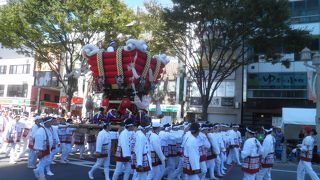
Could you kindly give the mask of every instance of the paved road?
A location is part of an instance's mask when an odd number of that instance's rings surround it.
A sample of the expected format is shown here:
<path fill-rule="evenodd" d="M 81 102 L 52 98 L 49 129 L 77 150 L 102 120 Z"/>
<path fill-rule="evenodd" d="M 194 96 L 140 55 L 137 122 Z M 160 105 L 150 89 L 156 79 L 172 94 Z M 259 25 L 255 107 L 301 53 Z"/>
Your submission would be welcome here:
<path fill-rule="evenodd" d="M 52 165 L 52 171 L 56 174 L 53 176 L 47 176 L 47 180 L 88 180 L 87 173 L 94 163 L 94 160 L 79 160 L 75 158 L 70 160 L 69 164 L 60 164 Z M 31 169 L 26 168 L 26 158 L 13 165 L 8 164 L 8 158 L 4 158 L 3 155 L 0 155 L 0 180 L 34 180 L 35 178 Z M 277 163 L 272 172 L 273 180 L 292 180 L 296 179 L 296 165 L 291 163 L 287 164 Z M 227 175 L 222 179 L 227 180 L 241 180 L 243 175 L 239 167 L 233 167 L 229 169 L 229 170 Z M 104 178 L 102 169 L 95 172 L 95 180 L 103 180 Z M 320 173 L 320 166 L 313 166 L 317 173 Z M 115 167 L 111 165 L 110 172 L 111 176 Z M 311 180 L 307 175 L 305 180 Z"/>

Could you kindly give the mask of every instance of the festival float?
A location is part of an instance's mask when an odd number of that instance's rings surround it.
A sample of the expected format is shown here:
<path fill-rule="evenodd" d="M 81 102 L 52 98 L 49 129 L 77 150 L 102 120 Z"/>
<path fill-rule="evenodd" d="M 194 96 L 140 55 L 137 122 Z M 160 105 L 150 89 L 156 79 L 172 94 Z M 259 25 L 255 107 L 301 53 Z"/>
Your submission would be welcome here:
<path fill-rule="evenodd" d="M 143 40 L 129 39 L 124 46 L 118 48 L 112 52 L 108 52 L 95 46 L 90 44 L 83 47 L 82 52 L 83 57 L 85 58 L 92 74 L 93 88 L 92 88 L 95 94 L 102 93 L 101 107 L 104 107 L 107 113 L 95 122 L 92 124 L 73 125 L 74 127 L 83 128 L 100 128 L 98 124 L 104 121 L 108 121 L 111 122 L 112 127 L 117 128 L 127 118 L 132 118 L 137 125 L 144 121 L 151 121 L 151 117 L 148 116 L 148 108 L 151 101 L 154 101 L 160 109 L 159 97 L 160 99 L 160 94 L 156 89 L 163 75 L 165 66 L 169 61 L 165 54 L 153 55 L 147 51 L 147 45 Z"/>

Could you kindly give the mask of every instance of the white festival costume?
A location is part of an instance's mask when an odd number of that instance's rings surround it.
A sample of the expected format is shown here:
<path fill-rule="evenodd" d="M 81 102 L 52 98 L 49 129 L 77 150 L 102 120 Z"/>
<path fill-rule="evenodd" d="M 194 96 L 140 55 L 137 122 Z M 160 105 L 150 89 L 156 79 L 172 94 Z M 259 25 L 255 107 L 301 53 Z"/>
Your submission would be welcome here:
<path fill-rule="evenodd" d="M 198 138 L 194 137 L 190 132 L 186 134 L 185 142 L 183 143 L 184 147 L 184 156 L 183 171 L 187 180 L 199 180 L 200 178 L 201 172 L 200 159 L 199 144 L 197 139 Z"/>
<path fill-rule="evenodd" d="M 241 153 L 241 155 L 243 159 L 242 168 L 243 173 L 244 171 L 244 176 L 243 180 L 255 180 L 256 176 L 259 171 L 260 167 L 260 163 L 261 145 L 259 141 L 255 138 L 254 137 L 247 139 L 244 144 L 243 149 Z"/>
<path fill-rule="evenodd" d="M 151 132 L 149 138 L 150 147 L 152 163 L 152 167 L 151 171 L 148 175 L 147 179 L 149 180 L 153 179 L 154 180 L 161 180 L 162 176 L 161 167 L 161 165 L 165 163 L 165 157 L 161 149 L 160 138 L 158 134 Z"/>
<path fill-rule="evenodd" d="M 274 153 L 275 143 L 275 139 L 272 134 L 268 134 L 264 140 L 262 145 L 261 164 L 261 168 L 258 174 L 257 175 L 257 180 L 271 180 L 271 168 L 273 167 L 274 161 Z"/>
<path fill-rule="evenodd" d="M 229 153 L 227 159 L 227 164 L 230 164 L 234 162 L 238 164 L 239 165 L 241 165 L 239 154 L 240 143 L 239 140 L 239 136 L 237 132 L 233 130 L 229 130 Z"/>
<path fill-rule="evenodd" d="M 53 136 L 51 133 L 50 129 L 42 127 L 40 127 L 37 131 L 35 135 L 35 141 L 34 148 L 38 153 L 38 158 L 40 159 L 36 169 L 34 171 L 36 175 L 36 176 L 40 176 L 44 177 L 44 170 L 46 166 L 50 164 L 50 157 L 51 149 L 53 145 Z"/>
<path fill-rule="evenodd" d="M 300 155 L 300 159 L 297 170 L 297 180 L 304 180 L 305 175 L 306 171 L 310 176 L 312 180 L 319 180 L 319 178 L 312 168 L 311 159 L 312 161 L 312 155 L 314 144 L 314 139 L 312 136 L 308 136 L 303 139 L 300 149 L 301 151 Z"/>
<path fill-rule="evenodd" d="M 103 165 L 104 168 L 105 180 L 109 180 L 109 171 L 110 159 L 111 153 L 110 155 L 111 149 L 111 140 L 117 138 L 117 132 L 111 132 L 104 129 L 98 133 L 98 134 L 96 142 L 96 152 L 100 154 L 97 158 L 96 162 L 89 172 L 88 171 L 89 177 L 93 176 L 93 174 L 99 167 Z"/>
<path fill-rule="evenodd" d="M 128 180 L 130 175 L 131 169 L 131 163 L 129 159 L 126 159 L 126 157 L 129 157 L 131 159 L 130 141 L 131 135 L 132 137 L 133 132 L 131 132 L 126 129 L 125 129 L 120 133 L 118 141 L 118 146 L 117 148 L 115 157 L 116 161 L 116 168 L 112 178 L 113 180 L 117 180 L 119 175 L 123 172 L 124 172 L 124 180 Z"/>
<path fill-rule="evenodd" d="M 138 180 L 143 179 L 147 179 L 147 175 L 150 171 L 152 167 L 152 162 L 150 149 L 150 145 L 148 140 L 145 134 L 140 130 L 136 132 L 136 138 L 134 146 L 134 155 L 133 162 L 135 166 L 135 173 L 134 178 Z M 138 167 L 143 167 L 140 169 L 138 169 Z"/>

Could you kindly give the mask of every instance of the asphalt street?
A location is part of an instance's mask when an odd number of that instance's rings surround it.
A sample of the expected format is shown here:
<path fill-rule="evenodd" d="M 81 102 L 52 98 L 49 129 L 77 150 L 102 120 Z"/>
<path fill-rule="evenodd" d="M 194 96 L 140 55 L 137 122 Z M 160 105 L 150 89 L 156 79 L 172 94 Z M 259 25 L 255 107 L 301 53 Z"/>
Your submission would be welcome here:
<path fill-rule="evenodd" d="M 58 163 L 52 166 L 52 170 L 55 175 L 53 176 L 46 176 L 48 180 L 89 180 L 87 173 L 94 163 L 94 159 L 88 160 L 79 160 L 75 158 L 71 158 L 69 164 L 62 164 Z M 35 178 L 32 170 L 27 168 L 27 163 L 26 158 L 21 160 L 16 164 L 8 164 L 9 159 L 4 157 L 3 155 L 0 155 L 0 180 L 35 180 Z M 296 171 L 297 165 L 292 163 L 277 163 L 272 171 L 272 180 L 292 180 L 296 179 Z M 243 175 L 239 167 L 230 167 L 226 175 L 222 180 L 242 180 Z M 101 167 L 101 170 L 97 170 L 94 175 L 96 180 L 104 180 L 103 171 Z M 314 165 L 313 167 L 318 174 L 320 174 L 320 166 Z M 110 176 L 111 178 L 115 167 L 111 164 L 110 171 Z M 306 176 L 306 180 L 310 180 L 307 174 Z"/>

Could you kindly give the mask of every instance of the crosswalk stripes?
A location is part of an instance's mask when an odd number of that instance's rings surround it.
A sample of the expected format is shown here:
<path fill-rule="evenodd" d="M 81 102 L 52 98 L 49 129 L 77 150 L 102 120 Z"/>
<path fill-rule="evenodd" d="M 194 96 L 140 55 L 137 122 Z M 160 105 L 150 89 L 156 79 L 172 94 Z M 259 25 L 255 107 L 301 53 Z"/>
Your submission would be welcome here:
<path fill-rule="evenodd" d="M 67 163 L 70 164 L 86 167 L 90 167 L 91 168 L 95 163 L 96 162 L 90 161 L 77 159 L 73 158 L 69 158 L 70 161 Z M 109 166 L 109 170 L 113 172 L 114 172 L 115 168 L 115 165 L 110 164 L 112 165 Z M 99 169 L 103 169 L 103 167 L 99 167 Z"/>

